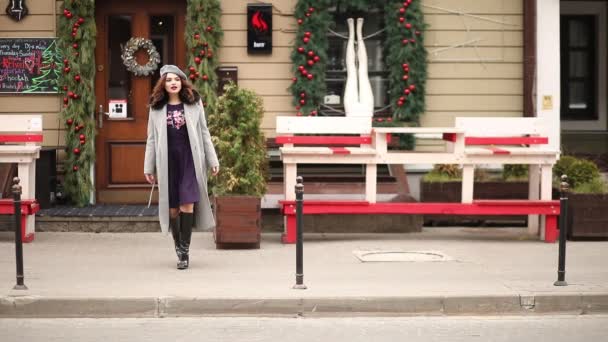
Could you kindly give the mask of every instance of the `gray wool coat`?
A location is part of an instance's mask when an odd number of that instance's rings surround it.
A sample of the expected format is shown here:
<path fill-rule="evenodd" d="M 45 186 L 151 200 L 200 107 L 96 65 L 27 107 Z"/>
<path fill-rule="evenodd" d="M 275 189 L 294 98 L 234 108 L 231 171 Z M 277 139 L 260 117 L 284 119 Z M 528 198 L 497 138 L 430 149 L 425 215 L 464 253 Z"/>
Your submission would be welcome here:
<path fill-rule="evenodd" d="M 203 230 L 209 230 L 215 226 L 215 222 L 207 193 L 207 169 L 220 165 L 214 148 L 206 122 L 205 113 L 201 100 L 197 103 L 192 105 L 184 104 L 184 111 L 186 119 L 186 125 L 190 142 L 198 185 L 201 196 L 200 201 L 194 206 L 194 227 Z M 159 219 L 162 232 L 167 233 L 169 226 L 169 202 L 168 179 L 168 159 L 166 105 L 162 108 L 157 110 L 150 108 L 144 166 L 144 173 L 156 175 L 159 192 Z"/>

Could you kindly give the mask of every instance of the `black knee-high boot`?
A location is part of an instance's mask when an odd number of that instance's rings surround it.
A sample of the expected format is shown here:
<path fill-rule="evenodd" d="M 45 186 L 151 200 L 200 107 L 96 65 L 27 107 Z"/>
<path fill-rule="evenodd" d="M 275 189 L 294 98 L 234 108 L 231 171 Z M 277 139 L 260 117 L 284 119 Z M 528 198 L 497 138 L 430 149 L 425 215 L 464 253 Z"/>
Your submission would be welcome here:
<path fill-rule="evenodd" d="M 182 254 L 183 256 L 183 252 L 181 244 L 181 237 L 179 221 L 179 216 L 170 219 L 169 229 L 171 230 L 175 246 L 176 255 L 180 261 L 183 259 Z"/>
<path fill-rule="evenodd" d="M 183 253 L 182 263 L 181 264 L 182 268 L 188 268 L 189 264 L 189 249 L 191 240 L 193 223 L 194 216 L 193 213 L 189 213 L 182 212 L 180 215 L 180 225 L 181 245 L 181 249 Z"/>

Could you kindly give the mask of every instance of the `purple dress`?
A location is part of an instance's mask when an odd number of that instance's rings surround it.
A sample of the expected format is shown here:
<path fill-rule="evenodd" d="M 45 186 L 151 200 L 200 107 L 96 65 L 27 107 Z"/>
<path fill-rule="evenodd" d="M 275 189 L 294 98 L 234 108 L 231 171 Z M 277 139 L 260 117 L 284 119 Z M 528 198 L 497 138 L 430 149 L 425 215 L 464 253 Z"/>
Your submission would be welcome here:
<path fill-rule="evenodd" d="M 167 128 L 168 148 L 169 204 L 169 208 L 178 208 L 180 204 L 195 203 L 199 201 L 200 196 L 189 139 L 184 111 L 184 104 L 179 104 L 175 105 L 167 104 Z"/>

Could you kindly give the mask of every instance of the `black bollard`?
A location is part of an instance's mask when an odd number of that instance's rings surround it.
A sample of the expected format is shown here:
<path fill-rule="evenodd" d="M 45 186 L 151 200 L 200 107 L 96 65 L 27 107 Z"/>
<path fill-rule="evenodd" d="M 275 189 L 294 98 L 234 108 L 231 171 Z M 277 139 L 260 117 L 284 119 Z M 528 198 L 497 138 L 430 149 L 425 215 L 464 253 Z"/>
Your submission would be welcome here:
<path fill-rule="evenodd" d="M 13 178 L 13 183 L 12 190 L 14 198 L 15 240 L 16 262 L 16 279 L 17 283 L 14 287 L 15 290 L 25 290 L 29 289 L 24 285 L 23 254 L 23 247 L 21 229 L 21 193 L 22 189 L 19 183 L 20 181 L 18 177 Z"/>
<path fill-rule="evenodd" d="M 295 289 L 307 289 L 303 282 L 304 275 L 303 274 L 303 196 L 304 190 L 303 179 L 300 175 L 296 179 L 297 183 L 295 187 L 296 201 L 296 284 L 292 287 Z"/>
<path fill-rule="evenodd" d="M 568 220 L 567 214 L 568 204 L 567 192 L 569 188 L 566 175 L 561 175 L 560 192 L 560 217 L 559 226 L 560 230 L 559 243 L 558 270 L 558 280 L 554 284 L 554 286 L 566 286 L 568 285 L 565 279 L 566 246 L 566 239 Z"/>

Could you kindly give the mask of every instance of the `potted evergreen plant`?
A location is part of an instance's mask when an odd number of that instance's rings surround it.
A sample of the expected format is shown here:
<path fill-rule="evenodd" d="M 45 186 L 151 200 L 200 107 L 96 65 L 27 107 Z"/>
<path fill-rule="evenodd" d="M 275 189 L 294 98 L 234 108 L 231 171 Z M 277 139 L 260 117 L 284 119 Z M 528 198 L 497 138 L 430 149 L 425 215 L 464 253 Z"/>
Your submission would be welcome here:
<path fill-rule="evenodd" d="M 596 164 L 589 160 L 581 159 L 570 156 L 562 156 L 553 169 L 555 187 L 559 188 L 560 177 L 565 174 L 570 188 L 568 195 L 568 235 L 569 239 L 600 238 L 604 239 L 608 238 L 608 185 L 602 177 Z"/>
<path fill-rule="evenodd" d="M 214 237 L 217 248 L 238 247 L 250 247 L 259 248 L 261 227 L 261 197 L 265 194 L 268 177 L 268 164 L 265 138 L 261 129 L 261 120 L 264 112 L 262 99 L 252 91 L 240 88 L 232 82 L 225 86 L 223 95 L 219 97 L 215 114 L 209 116 L 209 127 L 213 142 L 216 148 L 220 164 L 220 173 L 210 179 L 210 188 L 214 199 L 213 204 L 216 221 Z"/>

